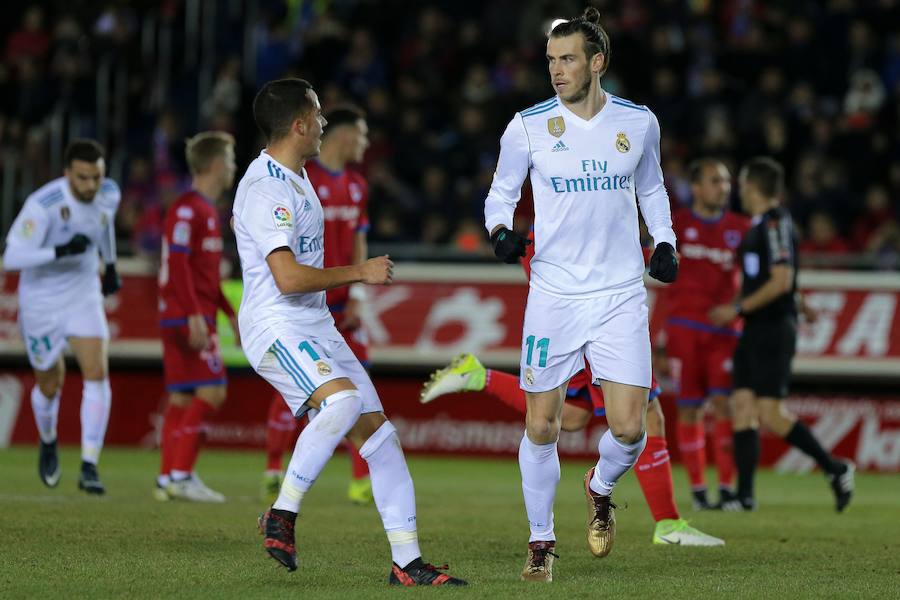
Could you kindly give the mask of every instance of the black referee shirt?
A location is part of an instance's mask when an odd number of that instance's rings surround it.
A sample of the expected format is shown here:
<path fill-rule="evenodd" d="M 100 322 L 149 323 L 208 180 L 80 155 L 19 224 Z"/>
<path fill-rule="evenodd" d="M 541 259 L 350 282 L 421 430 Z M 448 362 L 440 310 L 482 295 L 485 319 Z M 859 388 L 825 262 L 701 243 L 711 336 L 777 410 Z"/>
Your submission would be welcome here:
<path fill-rule="evenodd" d="M 794 268 L 794 275 L 790 291 L 760 309 L 746 315 L 745 320 L 750 321 L 768 320 L 773 322 L 787 316 L 796 316 L 796 307 L 794 298 L 797 285 L 797 251 L 798 247 L 796 234 L 790 214 L 785 208 L 778 206 L 755 218 L 752 226 L 743 239 L 739 250 L 743 277 L 741 295 L 747 297 L 765 284 L 771 276 L 772 265 L 785 264 Z"/>

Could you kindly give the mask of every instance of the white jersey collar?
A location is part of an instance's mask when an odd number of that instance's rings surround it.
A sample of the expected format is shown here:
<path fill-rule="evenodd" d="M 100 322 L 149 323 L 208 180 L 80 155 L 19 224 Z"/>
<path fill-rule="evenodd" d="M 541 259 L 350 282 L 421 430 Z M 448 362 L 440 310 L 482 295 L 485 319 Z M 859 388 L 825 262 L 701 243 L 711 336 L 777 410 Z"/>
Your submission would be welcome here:
<path fill-rule="evenodd" d="M 605 103 L 601 108 L 590 120 L 586 120 L 576 114 L 566 107 L 562 100 L 559 100 L 558 105 L 561 112 L 567 117 L 566 122 L 582 129 L 586 130 L 590 130 L 594 128 L 601 122 L 603 115 L 607 112 L 608 108 L 611 103 L 611 97 L 609 93 L 604 91 L 606 99 Z"/>

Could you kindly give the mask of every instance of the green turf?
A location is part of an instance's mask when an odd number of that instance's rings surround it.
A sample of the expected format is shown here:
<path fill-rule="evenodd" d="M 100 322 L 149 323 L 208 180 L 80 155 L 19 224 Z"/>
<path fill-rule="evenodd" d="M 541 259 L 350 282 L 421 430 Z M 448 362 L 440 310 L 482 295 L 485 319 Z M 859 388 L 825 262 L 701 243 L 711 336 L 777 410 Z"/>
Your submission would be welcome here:
<path fill-rule="evenodd" d="M 453 574 L 468 578 L 473 586 L 465 590 L 419 591 L 388 588 L 389 552 L 375 508 L 350 506 L 345 497 L 348 462 L 337 455 L 307 498 L 298 525 L 299 571 L 290 574 L 264 555 L 255 519 L 262 506 L 256 495 L 263 458 L 258 453 L 205 452 L 198 467 L 207 483 L 230 497 L 224 506 L 155 502 L 150 494 L 157 458 L 152 452 L 106 449 L 100 471 L 110 492 L 106 498 L 89 498 L 76 491 L 77 453 L 68 449 L 62 455 L 63 475 L 59 488 L 49 491 L 37 480 L 35 448 L 0 451 L 0 598 L 90 597 L 99 598 L 385 598 L 407 593 L 452 595 L 479 598 L 518 598 L 537 591 L 518 580 L 528 534 L 515 461 L 415 458 L 409 461 L 417 489 L 420 538 L 427 561 L 451 563 Z M 834 514 L 831 496 L 820 475 L 794 476 L 763 473 L 758 484 L 761 507 L 756 514 L 690 513 L 683 473 L 676 471 L 676 491 L 683 510 L 697 527 L 727 539 L 726 548 L 659 547 L 651 545 L 652 520 L 631 474 L 617 488 L 616 500 L 630 507 L 618 513 L 619 530 L 613 555 L 600 561 L 590 556 L 583 537 L 584 503 L 579 484 L 587 464 L 565 463 L 556 506 L 558 554 L 553 585 L 539 589 L 540 598 L 696 598 L 721 596 L 789 598 L 897 597 L 900 570 L 900 476 L 859 476 L 857 498 L 844 515 Z"/>

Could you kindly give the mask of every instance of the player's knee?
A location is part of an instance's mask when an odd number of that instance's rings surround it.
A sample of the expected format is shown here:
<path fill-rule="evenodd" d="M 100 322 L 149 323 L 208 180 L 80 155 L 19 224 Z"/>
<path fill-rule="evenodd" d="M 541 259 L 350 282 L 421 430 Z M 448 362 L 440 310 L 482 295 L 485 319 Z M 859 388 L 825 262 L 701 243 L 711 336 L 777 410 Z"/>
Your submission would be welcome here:
<path fill-rule="evenodd" d="M 610 426 L 610 429 L 614 437 L 621 443 L 627 445 L 631 445 L 640 441 L 643 437 L 645 433 L 645 429 L 639 421 L 635 423 L 619 423 L 616 427 Z"/>
<path fill-rule="evenodd" d="M 712 398 L 711 404 L 713 413 L 717 420 L 726 420 L 731 418 L 732 414 L 730 401 L 728 397 L 724 395 L 717 395 Z"/>
<path fill-rule="evenodd" d="M 101 363 L 85 365 L 82 370 L 82 375 L 85 380 L 100 381 L 107 378 L 107 372 L 105 366 Z"/>
<path fill-rule="evenodd" d="M 38 381 L 38 387 L 42 394 L 47 398 L 53 398 L 60 392 L 62 385 L 62 381 L 57 378 L 49 378 Z"/>
<path fill-rule="evenodd" d="M 692 424 L 699 423 L 701 420 L 702 413 L 699 407 L 693 406 L 683 406 L 679 405 L 678 410 L 678 418 L 680 422 L 687 424 Z M 649 409 L 648 414 L 649 416 Z"/>
<path fill-rule="evenodd" d="M 202 392 L 198 392 L 198 396 L 202 398 L 207 403 L 218 409 L 224 404 L 226 397 L 226 388 L 223 384 L 222 386 L 216 386 L 202 389 Z"/>
<path fill-rule="evenodd" d="M 533 442 L 539 444 L 545 444 L 554 442 L 558 439 L 561 425 L 559 419 L 552 417 L 548 417 L 541 415 L 533 415 L 529 414 L 526 418 L 526 428 L 529 439 Z"/>

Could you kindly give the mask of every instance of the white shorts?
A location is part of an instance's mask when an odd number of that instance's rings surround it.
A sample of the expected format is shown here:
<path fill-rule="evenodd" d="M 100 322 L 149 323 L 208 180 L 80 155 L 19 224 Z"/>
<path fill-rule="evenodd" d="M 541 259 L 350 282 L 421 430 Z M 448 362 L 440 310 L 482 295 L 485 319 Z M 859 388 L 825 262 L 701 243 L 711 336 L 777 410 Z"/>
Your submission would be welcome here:
<path fill-rule="evenodd" d="M 532 287 L 529 292 L 523 326 L 523 344 L 520 365 L 520 387 L 527 392 L 547 391 L 559 387 L 584 367 L 584 360 L 588 360 L 595 384 L 602 380 L 648 388 L 651 384 L 651 356 L 646 289 L 642 287 L 614 295 L 583 299 L 566 299 L 544 293 Z"/>
<path fill-rule="evenodd" d="M 329 381 L 340 378 L 348 378 L 359 391 L 362 399 L 363 413 L 384 412 L 381 402 L 368 374 L 336 329 L 334 339 L 297 335 L 279 337 L 264 355 L 256 371 L 280 393 L 294 414 L 298 418 L 305 414 L 310 408 L 306 403 L 317 388 Z"/>
<path fill-rule="evenodd" d="M 109 339 L 109 331 L 102 298 L 88 298 L 81 302 L 51 310 L 30 309 L 20 306 L 18 318 L 20 328 L 30 363 L 35 370 L 48 370 L 53 367 L 67 346 L 68 337 Z"/>

